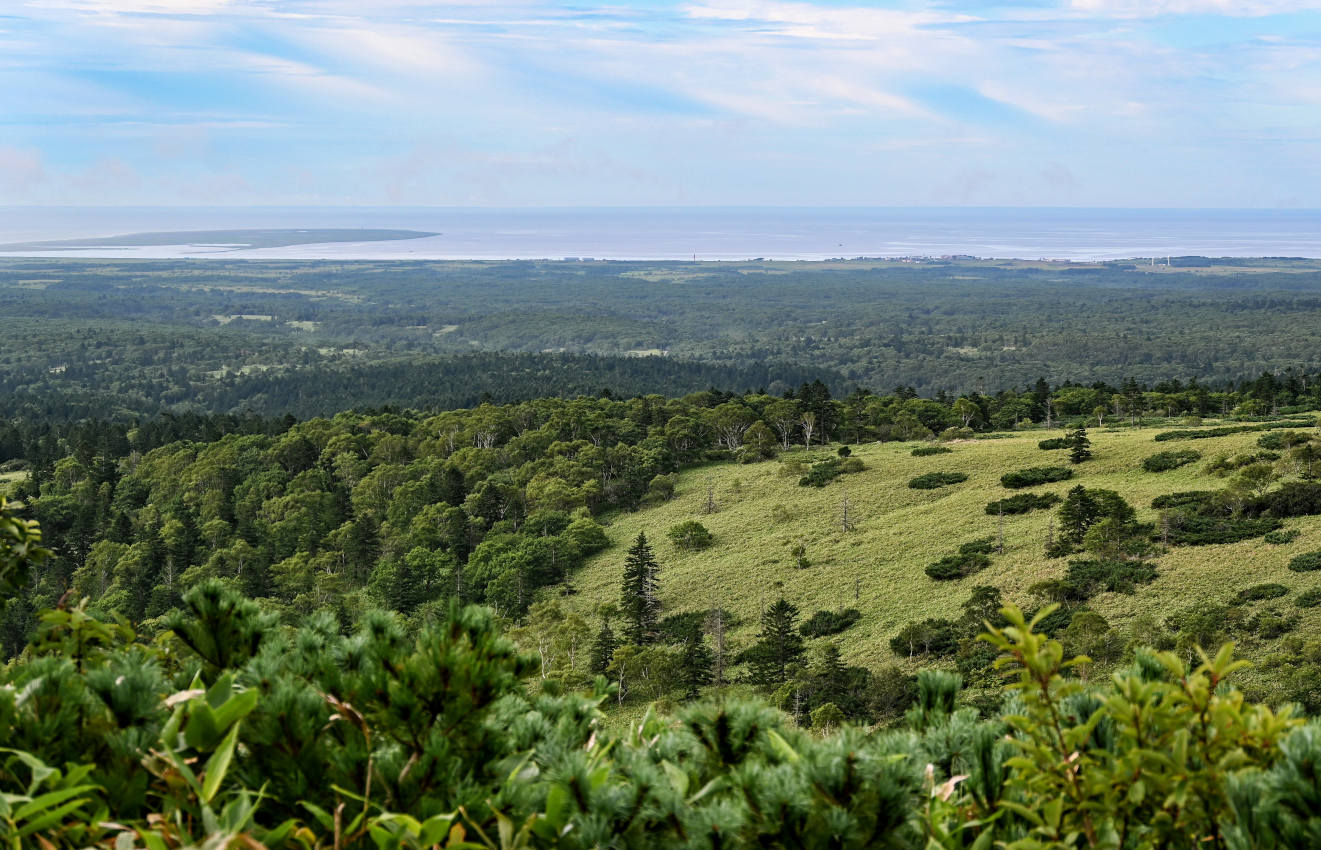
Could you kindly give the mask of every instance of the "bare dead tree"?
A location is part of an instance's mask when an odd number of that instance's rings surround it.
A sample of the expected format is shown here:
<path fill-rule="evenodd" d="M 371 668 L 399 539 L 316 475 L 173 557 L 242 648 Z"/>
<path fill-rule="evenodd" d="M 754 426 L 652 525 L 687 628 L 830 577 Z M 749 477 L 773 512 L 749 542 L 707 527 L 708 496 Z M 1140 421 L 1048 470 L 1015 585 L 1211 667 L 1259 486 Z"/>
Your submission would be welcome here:
<path fill-rule="evenodd" d="M 841 531 L 848 532 L 854 529 L 855 525 L 850 514 L 850 501 L 846 490 L 843 495 L 841 509 Z"/>
<path fill-rule="evenodd" d="M 718 511 L 718 507 L 715 500 L 715 492 L 713 483 L 708 483 L 707 495 L 703 510 L 703 514 L 712 514 Z"/>

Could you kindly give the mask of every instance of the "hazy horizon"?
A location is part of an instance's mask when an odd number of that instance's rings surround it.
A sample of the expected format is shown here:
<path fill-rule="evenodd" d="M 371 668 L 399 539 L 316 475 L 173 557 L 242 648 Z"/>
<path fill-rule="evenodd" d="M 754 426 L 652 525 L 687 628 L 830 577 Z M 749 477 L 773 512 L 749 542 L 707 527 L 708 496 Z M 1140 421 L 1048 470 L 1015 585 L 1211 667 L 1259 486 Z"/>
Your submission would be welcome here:
<path fill-rule="evenodd" d="M 46 257 L 428 260 L 560 259 L 566 257 L 625 260 L 741 260 L 754 259 L 820 260 L 838 258 L 967 255 L 985 258 L 1099 260 L 1195 255 L 1218 257 L 1321 257 L 1321 210 L 1178 210 L 1015 207 L 576 207 L 572 208 L 352 207 L 270 207 L 0 208 L 0 256 Z M 259 246 L 239 231 L 408 230 L 434 235 L 390 241 L 353 241 L 354 233 L 339 232 L 330 240 Z M 176 241 L 120 239 L 119 247 L 103 244 L 73 247 L 32 245 L 57 240 L 90 240 L 160 233 L 181 233 Z"/>

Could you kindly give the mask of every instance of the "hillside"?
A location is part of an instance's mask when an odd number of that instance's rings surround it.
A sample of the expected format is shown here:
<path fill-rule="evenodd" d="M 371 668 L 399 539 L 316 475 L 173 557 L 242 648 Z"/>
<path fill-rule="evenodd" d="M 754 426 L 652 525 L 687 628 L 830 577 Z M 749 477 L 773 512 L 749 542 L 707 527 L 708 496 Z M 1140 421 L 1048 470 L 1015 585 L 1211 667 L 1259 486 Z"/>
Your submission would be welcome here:
<path fill-rule="evenodd" d="M 797 452 L 760 464 L 718 463 L 680 473 L 674 500 L 657 507 L 616 515 L 606 531 L 615 545 L 592 559 L 571 579 L 578 592 L 570 604 L 582 614 L 601 602 L 618 600 L 623 549 L 643 530 L 652 541 L 660 563 L 663 615 L 721 605 L 740 619 L 730 637 L 745 644 L 753 640 L 760 608 L 782 594 L 800 608 L 804 619 L 817 609 L 859 608 L 862 620 L 835 638 L 846 662 L 874 668 L 898 660 L 887 644 L 905 622 L 932 617 L 955 617 L 974 586 L 992 584 L 1027 611 L 1040 604 L 1027 589 L 1034 583 L 1063 576 L 1069 558 L 1047 559 L 1043 553 L 1050 521 L 1058 527 L 1057 508 L 1004 517 L 1004 555 L 991 555 L 991 567 L 963 579 L 938 582 L 924 575 L 924 567 L 965 543 L 997 533 L 998 517 L 985 514 L 986 503 L 1020 492 L 1064 494 L 1077 485 L 1115 490 L 1137 509 L 1139 521 L 1157 522 L 1152 499 L 1166 493 L 1224 488 L 1226 482 L 1203 471 L 1216 454 L 1257 451 L 1258 432 L 1187 441 L 1154 442 L 1153 437 L 1168 427 L 1090 431 L 1095 459 L 1073 467 L 1074 478 L 1021 491 L 1001 487 L 1000 475 L 1021 468 L 1068 463 L 1066 450 L 1042 451 L 1036 444 L 1053 433 L 1036 430 L 995 439 L 955 442 L 952 453 L 913 458 L 914 442 L 854 446 L 852 455 L 865 463 L 865 471 L 839 477 L 823 488 L 799 486 L 794 464 L 829 454 Z M 1162 622 L 1169 614 L 1203 601 L 1227 602 L 1242 589 L 1269 581 L 1289 587 L 1290 595 L 1267 603 L 1302 616 L 1296 635 L 1321 635 L 1321 608 L 1297 609 L 1292 602 L 1297 592 L 1321 585 L 1321 573 L 1297 573 L 1286 568 L 1291 557 L 1321 547 L 1321 516 L 1286 519 L 1285 527 L 1302 532 L 1291 544 L 1273 545 L 1257 538 L 1231 544 L 1173 547 L 1156 559 L 1158 577 L 1132 594 L 1102 593 L 1088 604 L 1121 631 L 1144 613 Z M 667 528 L 694 518 L 711 530 L 715 544 L 703 551 L 682 553 L 664 537 Z M 1203 453 L 1203 460 L 1159 474 L 1141 470 L 1142 459 L 1157 452 L 1191 447 Z M 967 473 L 967 482 L 933 490 L 908 489 L 910 478 L 931 471 Z M 856 528 L 841 531 L 841 504 L 846 493 Z M 801 541 L 811 566 L 797 569 L 789 548 Z M 1248 657 L 1261 657 L 1272 644 L 1264 640 L 1240 647 Z M 709 488 L 713 488 L 718 511 L 704 514 Z"/>

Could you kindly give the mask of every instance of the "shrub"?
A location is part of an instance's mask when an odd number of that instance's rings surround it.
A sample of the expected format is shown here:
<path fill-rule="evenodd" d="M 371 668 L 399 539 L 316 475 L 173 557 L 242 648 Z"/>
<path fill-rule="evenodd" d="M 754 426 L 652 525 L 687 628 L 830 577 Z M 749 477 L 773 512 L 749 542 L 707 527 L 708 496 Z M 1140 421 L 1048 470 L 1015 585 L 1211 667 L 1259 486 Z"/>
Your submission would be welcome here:
<path fill-rule="evenodd" d="M 1004 487 L 1011 489 L 1020 489 L 1038 485 L 1066 480 L 1072 477 L 1073 470 L 1062 467 L 1034 467 L 1002 475 L 1001 482 Z"/>
<path fill-rule="evenodd" d="M 989 566 L 991 562 L 988 556 L 995 549 L 992 538 L 982 538 L 961 545 L 957 553 L 940 559 L 925 567 L 925 573 L 934 580 L 953 580 L 979 572 Z"/>
<path fill-rule="evenodd" d="M 805 637 L 820 637 L 836 634 L 845 630 L 855 624 L 861 617 L 861 611 L 852 608 L 840 611 L 819 610 L 799 627 L 800 633 Z"/>
<path fill-rule="evenodd" d="M 1321 570 L 1321 551 L 1314 551 L 1296 556 L 1289 562 L 1288 567 L 1291 571 L 1298 572 L 1307 572 Z"/>
<path fill-rule="evenodd" d="M 1306 482 L 1289 482 L 1272 492 L 1253 500 L 1244 507 L 1244 512 L 1253 515 L 1267 515 L 1275 517 L 1291 517 L 1321 514 L 1321 484 Z"/>
<path fill-rule="evenodd" d="M 1236 426 L 1225 426 L 1207 429 L 1189 430 L 1176 430 L 1158 433 L 1153 439 L 1158 442 L 1173 440 L 1211 438 L 1246 432 L 1266 431 L 1283 428 L 1312 428 L 1316 423 L 1309 420 L 1284 420 L 1278 422 Z"/>
<path fill-rule="evenodd" d="M 863 471 L 866 467 L 861 458 L 853 457 L 848 457 L 842 461 L 839 467 L 841 474 L 854 473 Z"/>
<path fill-rule="evenodd" d="M 843 473 L 839 459 L 832 458 L 811 465 L 806 474 L 798 482 L 800 486 L 809 486 L 822 487 Z"/>
<path fill-rule="evenodd" d="M 989 502 L 985 508 L 985 513 L 991 515 L 1002 513 L 1010 515 L 1027 513 L 1037 509 L 1048 509 L 1061 502 L 1061 497 L 1053 493 L 1038 494 L 1022 493 L 1007 498 Z"/>
<path fill-rule="evenodd" d="M 1159 472 L 1171 470 L 1194 462 L 1200 459 L 1202 455 L 1199 451 L 1188 449 L 1183 450 L 1159 452 L 1144 459 L 1142 463 L 1143 469 L 1148 472 Z"/>
<path fill-rule="evenodd" d="M 1263 639 L 1272 640 L 1280 637 L 1296 628 L 1301 619 L 1295 614 L 1287 616 L 1272 608 L 1259 613 L 1253 617 L 1245 624 L 1247 629 Z"/>
<path fill-rule="evenodd" d="M 890 648 L 897 655 L 905 656 L 932 655 L 940 656 L 952 654 L 957 650 L 960 634 L 958 624 L 946 619 L 930 618 L 919 622 L 911 622 L 903 627 L 897 635 L 890 640 Z"/>
<path fill-rule="evenodd" d="M 915 477 L 908 482 L 908 487 L 914 489 L 935 489 L 964 482 L 968 479 L 968 475 L 964 473 L 950 472 L 932 472 Z"/>
<path fill-rule="evenodd" d="M 680 549 L 692 551 L 708 548 L 713 542 L 713 538 L 710 532 L 701 523 L 694 520 L 690 520 L 672 526 L 667 533 L 668 538 Z"/>
<path fill-rule="evenodd" d="M 1321 588 L 1313 588 L 1299 594 L 1295 599 L 1295 603 L 1298 607 L 1305 608 L 1316 607 L 1321 604 Z"/>
<path fill-rule="evenodd" d="M 1265 542 L 1278 545 L 1291 543 L 1301 535 L 1298 529 L 1281 529 L 1267 533 L 1264 537 Z"/>
<path fill-rule="evenodd" d="M 1207 545 L 1231 543 L 1262 536 L 1280 527 L 1280 521 L 1271 517 L 1225 517 L 1209 516 L 1187 513 L 1175 513 L 1169 518 L 1169 542 L 1175 545 Z"/>
<path fill-rule="evenodd" d="M 1268 433 L 1258 438 L 1257 444 L 1260 448 L 1279 451 L 1285 449 L 1285 443 L 1284 434 L 1278 433 Z"/>
<path fill-rule="evenodd" d="M 1263 583 L 1245 589 L 1239 592 L 1236 597 L 1238 602 L 1252 602 L 1278 598 L 1288 595 L 1289 590 L 1286 586 L 1276 583 Z"/>
<path fill-rule="evenodd" d="M 1069 448 L 1071 444 L 1069 438 L 1065 437 L 1058 437 L 1044 440 L 1038 442 L 1038 448 L 1044 450 L 1053 450 Z"/>
<path fill-rule="evenodd" d="M 1138 561 L 1077 560 L 1070 562 L 1064 581 L 1077 601 L 1083 601 L 1100 592 L 1134 593 L 1136 585 L 1150 583 L 1158 576 L 1154 565 L 1147 562 Z"/>
<path fill-rule="evenodd" d="M 912 448 L 911 455 L 915 457 L 922 457 L 948 453 L 952 453 L 952 449 L 946 446 L 940 445 L 924 445 Z"/>
<path fill-rule="evenodd" d="M 958 579 L 979 572 L 990 565 L 990 558 L 984 554 L 977 553 L 967 554 L 959 554 L 946 556 L 928 565 L 925 569 L 925 573 L 933 579 L 938 581 Z"/>
<path fill-rule="evenodd" d="M 1217 496 L 1217 491 L 1187 491 L 1161 495 L 1152 500 L 1152 508 L 1156 509 L 1179 508 L 1203 508 L 1211 505 Z"/>

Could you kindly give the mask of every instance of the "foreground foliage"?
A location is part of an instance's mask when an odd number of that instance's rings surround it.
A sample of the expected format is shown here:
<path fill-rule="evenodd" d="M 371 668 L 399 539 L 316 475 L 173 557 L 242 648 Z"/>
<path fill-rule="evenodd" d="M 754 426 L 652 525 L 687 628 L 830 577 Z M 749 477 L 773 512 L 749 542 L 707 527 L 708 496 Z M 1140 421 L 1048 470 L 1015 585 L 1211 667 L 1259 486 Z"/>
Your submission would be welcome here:
<path fill-rule="evenodd" d="M 43 612 L 41 634 L 0 678 L 0 736 L 14 746 L 0 751 L 0 840 L 8 847 L 235 847 L 522 848 L 791 846 L 808 848 L 1171 847 L 1274 848 L 1312 846 L 1321 838 L 1321 727 L 1247 701 L 1228 681 L 1240 666 L 1228 645 L 1193 669 L 1176 655 L 1142 650 L 1107 682 L 1087 682 L 1088 658 L 1065 659 L 1062 646 L 1035 630 L 1051 608 L 1029 620 L 1009 605 L 980 638 L 1000 654 L 996 665 L 1009 679 L 1002 713 L 986 721 L 959 704 L 960 676 L 933 670 L 919 675 L 917 700 L 899 729 L 869 732 L 846 725 L 822 737 L 799 730 L 781 713 L 752 701 L 703 702 L 669 716 L 651 711 L 623 737 L 610 738 L 600 727 L 605 680 L 591 694 L 568 694 L 549 682 L 534 694 L 521 684 L 537 664 L 502 635 L 488 609 L 457 606 L 410 637 L 392 615 L 370 615 L 347 637 L 319 616 L 296 628 L 281 628 L 256 604 L 214 580 L 190 591 L 164 639 L 142 644 L 128 627 L 90 618 L 82 605 Z M 0 546 L 8 563 L 25 560 L 37 545 L 35 528 L 22 523 Z M 812 713 L 815 726 L 838 728 L 839 710 L 827 705 Z"/>

